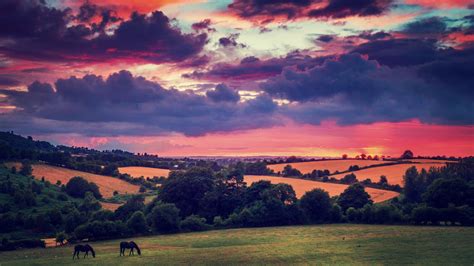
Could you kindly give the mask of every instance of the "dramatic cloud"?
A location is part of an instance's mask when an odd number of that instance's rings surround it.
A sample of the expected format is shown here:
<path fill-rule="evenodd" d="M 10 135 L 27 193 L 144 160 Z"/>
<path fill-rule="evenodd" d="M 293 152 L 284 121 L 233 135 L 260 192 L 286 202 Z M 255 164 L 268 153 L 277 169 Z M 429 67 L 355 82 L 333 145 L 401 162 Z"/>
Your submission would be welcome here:
<path fill-rule="evenodd" d="M 197 55 L 203 48 L 207 41 L 206 33 L 196 34 L 183 34 L 180 29 L 173 26 L 169 18 L 158 10 L 148 15 L 133 13 L 129 19 L 121 22 L 114 27 L 109 29 L 109 34 L 104 32 L 108 24 L 120 20 L 113 16 L 110 10 L 105 10 L 94 5 L 85 5 L 81 8 L 78 16 L 73 16 L 70 9 L 63 10 L 50 7 L 40 1 L 27 1 L 5 0 L 0 3 L 0 24 L 10 26 L 0 28 L 0 52 L 10 57 L 34 60 L 63 61 L 92 61 L 115 60 L 138 60 L 158 63 L 167 62 L 181 62 Z M 101 20 L 97 23 L 82 23 L 96 16 L 100 12 Z M 72 23 L 76 18 L 80 23 Z"/>
<path fill-rule="evenodd" d="M 212 22 L 211 21 L 210 19 L 205 19 L 201 21 L 196 23 L 192 24 L 192 29 L 196 31 L 197 32 L 202 31 L 215 32 L 216 30 L 216 29 L 211 27 Z"/>
<path fill-rule="evenodd" d="M 219 40 L 219 45 L 225 47 L 239 47 L 243 48 L 247 46 L 245 45 L 237 42 L 237 38 L 238 38 L 240 34 L 238 33 L 235 33 L 231 34 L 227 37 L 221 37 Z"/>
<path fill-rule="evenodd" d="M 364 0 L 356 1 L 334 0 L 294 0 L 290 1 L 278 0 L 235 0 L 227 7 L 231 12 L 242 18 L 258 21 L 263 24 L 270 22 L 279 17 L 289 20 L 304 17 L 310 17 L 322 19 L 333 18 L 343 18 L 353 16 L 368 16 L 379 15 L 389 9 L 393 0 Z"/>
<path fill-rule="evenodd" d="M 240 95 L 234 90 L 233 90 L 226 85 L 224 84 L 218 84 L 214 90 L 208 91 L 207 90 L 206 96 L 212 100 L 216 102 L 225 101 L 234 102 L 238 102 L 240 99 Z"/>
<path fill-rule="evenodd" d="M 252 56 L 244 58 L 237 64 L 224 63 L 216 64 L 206 71 L 195 71 L 191 73 L 183 75 L 183 77 L 197 79 L 218 81 L 227 79 L 228 80 L 259 80 L 280 74 L 284 67 L 293 66 L 301 70 L 313 67 L 320 64 L 324 61 L 325 57 L 319 57 L 315 58 L 310 56 L 300 54 L 299 52 L 292 52 L 284 57 L 278 58 L 272 58 L 264 60 L 260 60 L 259 58 Z"/>
<path fill-rule="evenodd" d="M 420 69 L 404 68 L 391 68 L 379 65 L 376 61 L 366 59 L 358 54 L 350 54 L 342 56 L 336 60 L 327 60 L 324 64 L 305 71 L 298 71 L 287 69 L 279 76 L 272 78 L 267 82 L 262 84 L 262 88 L 269 94 L 275 97 L 289 100 L 295 103 L 285 107 L 287 114 L 299 122 L 317 124 L 324 120 L 335 120 L 341 124 L 373 123 L 380 121 L 387 121 L 396 122 L 417 119 L 425 123 L 450 124 L 474 124 L 474 119 L 472 115 L 474 96 L 471 89 L 474 74 L 472 56 L 463 62 L 458 59 L 442 62 L 435 62 Z M 444 74 L 442 78 L 436 77 L 442 71 L 448 71 L 454 76 Z M 458 80 L 455 86 L 450 85 L 450 80 Z M 450 71 L 448 67 L 459 66 Z M 461 66 L 460 62 L 468 65 Z M 420 70 L 424 75 L 419 75 Z"/>
<path fill-rule="evenodd" d="M 263 95 L 245 102 L 238 102 L 238 94 L 221 84 L 214 91 L 210 91 L 207 96 L 202 96 L 192 93 L 165 89 L 158 84 L 147 80 L 141 77 L 133 77 L 128 71 L 122 71 L 109 76 L 105 81 L 101 76 L 87 75 L 82 78 L 73 77 L 66 79 L 59 79 L 55 84 L 54 88 L 49 84 L 36 82 L 31 84 L 26 92 L 5 90 L 0 91 L 7 96 L 6 102 L 16 107 L 15 111 L 0 115 L 0 121 L 5 127 L 21 131 L 29 130 L 38 133 L 79 133 L 87 135 L 148 135 L 176 132 L 194 136 L 214 132 L 219 132 L 266 127 L 276 124 L 273 113 L 277 110 L 276 104 L 267 96 Z"/>

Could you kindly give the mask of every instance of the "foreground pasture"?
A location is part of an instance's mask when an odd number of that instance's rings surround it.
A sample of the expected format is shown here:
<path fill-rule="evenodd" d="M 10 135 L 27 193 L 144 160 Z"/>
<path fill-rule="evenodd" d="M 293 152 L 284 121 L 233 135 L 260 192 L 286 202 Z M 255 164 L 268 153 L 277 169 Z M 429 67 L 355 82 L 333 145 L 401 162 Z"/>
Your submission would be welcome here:
<path fill-rule="evenodd" d="M 245 175 L 244 180 L 249 186 L 253 183 L 261 180 L 265 180 L 269 181 L 274 184 L 283 183 L 291 185 L 295 191 L 297 197 L 300 198 L 307 192 L 312 190 L 318 188 L 322 189 L 328 192 L 331 197 L 336 196 L 342 193 L 349 185 L 314 181 L 295 178 L 290 178 L 271 176 L 265 176 Z M 385 201 L 397 197 L 399 193 L 392 191 L 377 189 L 366 187 L 365 190 L 370 194 L 371 198 L 375 203 Z"/>
<path fill-rule="evenodd" d="M 118 169 L 120 173 L 124 174 L 128 174 L 134 178 L 138 178 L 142 176 L 146 178 L 148 177 L 150 178 L 163 176 L 164 177 L 168 177 L 170 171 L 169 169 L 165 169 L 146 167 L 140 167 L 131 166 L 127 167 L 119 167 Z"/>
<path fill-rule="evenodd" d="M 91 243 L 97 254 L 96 258 L 72 260 L 72 246 L 43 249 L 31 249 L 0 253 L 0 265 L 150 265 L 191 264 L 196 265 L 299 264 L 378 265 L 382 264 L 391 265 L 409 264 L 434 265 L 471 265 L 474 261 L 474 228 L 460 227 L 429 227 L 366 225 L 342 225 L 301 226 L 224 230 L 137 238 L 133 239 L 142 247 L 142 256 L 127 257 L 119 257 L 119 244 L 121 240 L 106 241 Z"/>
<path fill-rule="evenodd" d="M 387 178 L 389 184 L 393 185 L 397 185 L 403 186 L 403 177 L 405 174 L 407 169 L 413 166 L 415 166 L 419 172 L 423 169 L 428 170 L 432 167 L 438 168 L 446 165 L 444 163 L 418 163 L 414 164 L 399 164 L 384 166 L 369 168 L 342 174 L 332 175 L 331 177 L 338 179 L 342 179 L 346 174 L 354 173 L 359 181 L 362 181 L 366 179 L 371 179 L 372 182 L 378 182 L 381 175 L 385 175 Z"/>

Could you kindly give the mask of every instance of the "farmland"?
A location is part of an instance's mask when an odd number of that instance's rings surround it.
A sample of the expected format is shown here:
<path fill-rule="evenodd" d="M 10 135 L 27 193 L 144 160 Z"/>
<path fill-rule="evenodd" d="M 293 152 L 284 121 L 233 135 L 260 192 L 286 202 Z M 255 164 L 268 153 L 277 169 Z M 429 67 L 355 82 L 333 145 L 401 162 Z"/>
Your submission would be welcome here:
<path fill-rule="evenodd" d="M 119 172 L 123 174 L 127 174 L 133 177 L 134 178 L 138 178 L 142 176 L 146 178 L 149 177 L 149 178 L 158 177 L 168 177 L 170 170 L 166 169 L 155 168 L 147 167 L 139 167 L 132 166 L 128 167 L 120 167 L 118 168 Z"/>
<path fill-rule="evenodd" d="M 202 265 L 273 264 L 325 264 L 378 265 L 382 264 L 461 265 L 471 265 L 474 260 L 474 229 L 466 227 L 439 227 L 368 225 L 321 225 L 317 226 L 301 226 L 222 230 L 193 233 L 134 238 L 142 249 L 142 256 L 126 257 L 119 257 L 118 244 L 121 240 L 104 241 L 91 243 L 97 253 L 96 258 L 76 261 L 71 260 L 72 246 L 43 249 L 29 249 L 0 253 L 0 262 L 4 265 L 56 265 L 85 264 L 105 265 L 196 264 Z"/>
<path fill-rule="evenodd" d="M 312 190 L 316 188 L 320 188 L 328 192 L 330 196 L 335 196 L 341 194 L 349 185 L 330 183 L 313 181 L 293 178 L 289 178 L 270 176 L 260 176 L 246 175 L 244 178 L 245 182 L 249 185 L 254 182 L 261 180 L 266 180 L 270 181 L 275 184 L 280 183 L 285 183 L 291 185 L 295 191 L 298 198 L 301 198 L 305 192 Z M 382 202 L 398 196 L 400 194 L 393 191 L 383 190 L 371 188 L 366 188 L 366 191 L 370 194 L 373 201 L 376 202 Z"/>
<path fill-rule="evenodd" d="M 357 165 L 360 167 L 364 167 L 372 165 L 382 164 L 386 163 L 390 163 L 389 161 L 369 160 L 354 160 L 348 159 L 350 160 L 332 160 L 312 161 L 308 162 L 288 163 L 268 165 L 268 169 L 269 168 L 276 172 L 281 172 L 285 166 L 289 164 L 294 168 L 298 169 L 301 173 L 305 174 L 306 173 L 310 173 L 314 170 L 322 170 L 326 169 L 333 173 L 337 171 L 341 172 L 343 171 L 347 171 L 351 165 Z"/>
<path fill-rule="evenodd" d="M 76 176 L 80 176 L 84 178 L 90 182 L 94 182 L 98 186 L 101 193 L 105 198 L 112 197 L 115 190 L 116 191 L 121 194 L 131 194 L 138 193 L 139 189 L 139 186 L 131 184 L 120 179 L 109 176 L 100 175 L 59 167 L 42 164 L 32 164 L 33 170 L 33 175 L 36 179 L 40 179 L 43 177 L 48 181 L 54 184 L 59 180 L 62 184 L 66 184 L 71 178 Z M 12 165 L 10 162 L 8 165 Z"/>
<path fill-rule="evenodd" d="M 356 171 L 351 172 L 356 175 L 358 180 L 361 181 L 366 179 L 370 179 L 374 182 L 378 182 L 381 175 L 385 175 L 387 178 L 389 184 L 397 185 L 403 186 L 403 177 L 407 169 L 413 166 L 415 166 L 419 172 L 422 168 L 428 170 L 432 167 L 440 167 L 444 165 L 443 163 L 420 163 L 416 164 L 399 164 L 377 167 L 363 169 Z M 331 177 L 338 179 L 342 178 L 349 173 L 345 173 L 341 174 L 333 175 Z"/>

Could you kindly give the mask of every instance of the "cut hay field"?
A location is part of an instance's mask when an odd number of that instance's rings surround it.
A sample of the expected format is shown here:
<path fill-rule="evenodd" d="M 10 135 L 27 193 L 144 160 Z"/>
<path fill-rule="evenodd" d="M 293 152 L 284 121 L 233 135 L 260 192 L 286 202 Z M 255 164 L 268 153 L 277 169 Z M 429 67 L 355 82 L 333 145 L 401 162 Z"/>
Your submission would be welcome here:
<path fill-rule="evenodd" d="M 104 202 L 100 202 L 101 205 L 103 209 L 110 210 L 110 211 L 114 211 L 119 208 L 119 207 L 123 205 L 123 203 L 114 203 Z"/>
<path fill-rule="evenodd" d="M 333 160 L 315 161 L 307 162 L 289 163 L 292 167 L 298 169 L 301 173 L 305 174 L 306 173 L 310 173 L 314 170 L 325 170 L 325 169 L 329 170 L 331 174 L 337 171 L 341 172 L 343 171 L 347 171 L 351 165 L 357 165 L 360 167 L 364 167 L 372 165 L 382 164 L 386 163 L 390 163 L 389 161 L 373 160 L 361 160 L 349 159 L 347 160 Z M 289 164 L 287 163 L 280 164 L 268 165 L 268 168 L 272 169 L 275 173 L 283 171 L 284 167 Z"/>
<path fill-rule="evenodd" d="M 472 265 L 474 259 L 474 228 L 462 227 L 440 227 L 365 225 L 353 225 L 341 224 L 335 225 L 301 226 L 220 230 L 195 233 L 143 237 L 132 239 L 142 248 L 142 256 L 119 257 L 119 244 L 121 240 L 114 240 L 90 243 L 96 251 L 96 258 L 72 260 L 72 246 L 42 249 L 27 249 L 0 253 L 0 265 L 144 265 L 267 265 L 271 264 L 284 265 L 292 264 L 307 265 Z"/>
<path fill-rule="evenodd" d="M 170 171 L 169 169 L 165 169 L 146 167 L 139 167 L 132 166 L 128 167 L 120 167 L 118 168 L 119 172 L 123 174 L 127 174 L 133 177 L 134 178 L 138 178 L 142 176 L 146 178 L 148 178 L 146 177 L 152 178 L 156 176 L 159 177 L 163 176 L 164 177 L 168 177 Z"/>
<path fill-rule="evenodd" d="M 417 164 L 400 164 L 384 166 L 369 168 L 356 171 L 350 172 L 356 175 L 359 182 L 368 178 L 372 180 L 372 182 L 378 182 L 381 175 L 385 175 L 387 177 L 388 183 L 394 185 L 399 184 L 397 185 L 403 186 L 403 177 L 407 169 L 415 165 L 419 172 L 422 168 L 428 170 L 432 167 L 441 167 L 445 165 L 444 163 L 421 163 Z M 336 175 L 329 176 L 334 178 L 341 179 L 346 175 L 351 173 L 344 173 Z"/>
<path fill-rule="evenodd" d="M 99 188 L 100 192 L 104 198 L 108 198 L 113 196 L 113 192 L 116 191 L 121 194 L 135 194 L 139 192 L 139 186 L 131 184 L 120 179 L 109 176 L 100 175 L 79 171 L 69 169 L 65 168 L 41 164 L 32 164 L 33 170 L 33 174 L 36 179 L 40 179 L 43 177 L 48 181 L 53 184 L 54 184 L 59 180 L 62 184 L 66 184 L 71 178 L 76 176 L 80 176 L 91 182 L 94 182 Z M 19 170 L 20 165 L 17 163 L 15 164 Z M 9 166 L 13 165 L 12 163 L 8 163 Z"/>
<path fill-rule="evenodd" d="M 330 196 L 336 196 L 342 193 L 349 185 L 331 183 L 321 182 L 314 181 L 294 178 L 289 178 L 270 176 L 262 176 L 246 175 L 244 178 L 245 182 L 249 185 L 260 180 L 267 180 L 274 184 L 285 183 L 291 185 L 295 191 L 298 198 L 300 198 L 308 191 L 318 188 L 322 189 L 328 192 Z M 374 202 L 382 202 L 398 196 L 399 193 L 392 191 L 370 188 L 366 188 L 366 191 L 370 194 L 371 198 Z"/>

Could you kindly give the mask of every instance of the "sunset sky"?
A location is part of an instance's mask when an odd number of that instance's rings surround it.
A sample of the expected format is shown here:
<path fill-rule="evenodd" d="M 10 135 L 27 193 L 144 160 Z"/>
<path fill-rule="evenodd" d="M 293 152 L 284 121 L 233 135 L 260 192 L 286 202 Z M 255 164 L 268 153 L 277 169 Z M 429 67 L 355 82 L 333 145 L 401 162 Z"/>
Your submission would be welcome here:
<path fill-rule="evenodd" d="M 0 5 L 0 131 L 10 131 L 59 144 L 82 146 L 100 149 L 122 149 L 168 156 L 263 155 L 338 156 L 345 153 L 399 156 L 406 148 L 418 155 L 474 156 L 474 5 L 472 0 L 353 0 L 133 0 L 84 0 L 1 0 Z"/>

